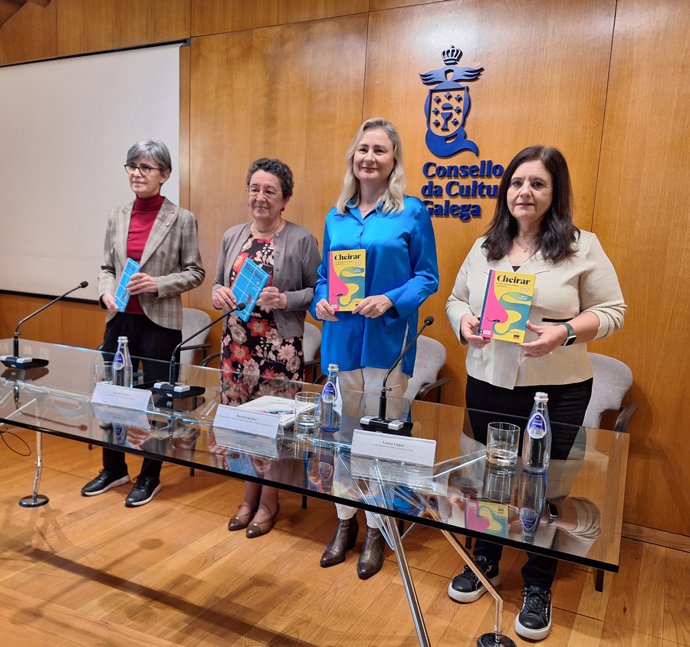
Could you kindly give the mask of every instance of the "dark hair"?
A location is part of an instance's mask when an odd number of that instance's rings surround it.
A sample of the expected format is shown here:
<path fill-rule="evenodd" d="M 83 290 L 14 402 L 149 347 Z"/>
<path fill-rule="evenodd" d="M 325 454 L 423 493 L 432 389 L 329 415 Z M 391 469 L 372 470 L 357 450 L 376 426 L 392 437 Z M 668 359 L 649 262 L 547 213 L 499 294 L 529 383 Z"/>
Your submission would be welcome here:
<path fill-rule="evenodd" d="M 272 174 L 278 178 L 280 182 L 283 196 L 285 198 L 290 198 L 293 192 L 294 184 L 292 172 L 288 166 L 278 159 L 264 158 L 259 158 L 250 165 L 247 175 L 246 182 L 248 188 L 253 174 L 258 171 L 263 171 Z"/>
<path fill-rule="evenodd" d="M 508 254 L 518 233 L 517 222 L 508 209 L 507 200 L 507 192 L 516 169 L 525 162 L 538 161 L 542 162 L 552 178 L 553 189 L 551 206 L 540 223 L 540 230 L 536 241 L 538 249 L 546 259 L 555 263 L 563 260 L 574 254 L 573 244 L 579 233 L 579 229 L 573 224 L 572 211 L 572 193 L 570 176 L 566 160 L 560 151 L 554 148 L 541 146 L 532 146 L 522 150 L 511 160 L 501 179 L 498 192 L 495 213 L 486 233 L 486 239 L 482 246 L 486 250 L 488 260 L 498 260 Z"/>

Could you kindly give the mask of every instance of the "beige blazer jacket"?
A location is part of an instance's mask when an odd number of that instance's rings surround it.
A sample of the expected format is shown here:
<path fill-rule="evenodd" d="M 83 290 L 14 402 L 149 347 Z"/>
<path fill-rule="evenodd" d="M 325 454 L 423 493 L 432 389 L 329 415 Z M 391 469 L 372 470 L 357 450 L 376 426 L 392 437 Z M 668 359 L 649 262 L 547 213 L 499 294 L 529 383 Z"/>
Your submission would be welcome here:
<path fill-rule="evenodd" d="M 576 255 L 554 265 L 538 253 L 520 267 L 517 272 L 536 274 L 535 292 L 529 318 L 535 324 L 557 324 L 571 319 L 585 311 L 593 312 L 600 320 L 596 338 L 606 337 L 622 327 L 626 307 L 615 270 L 595 235 L 583 230 L 575 244 Z M 497 386 L 510 389 L 519 386 L 577 383 L 591 378 L 593 374 L 585 343 L 556 348 L 551 354 L 538 358 L 525 358 L 519 345 L 501 341 L 493 341 L 482 349 L 468 348 L 466 363 L 467 373 L 475 378 Z M 476 241 L 458 272 L 453 290 L 446 303 L 446 313 L 456 335 L 462 343 L 466 344 L 460 333 L 460 320 L 465 313 L 480 317 L 489 269 L 513 271 L 508 258 L 489 262 L 481 245 L 486 240 L 482 237 Z M 528 331 L 525 341 L 535 340 L 537 336 Z"/>
<path fill-rule="evenodd" d="M 166 198 L 155 220 L 144 249 L 140 263 L 142 271 L 156 278 L 158 293 L 144 293 L 139 295 L 139 300 L 145 315 L 155 323 L 165 328 L 182 330 L 182 303 L 180 294 L 201 284 L 205 275 L 198 246 L 198 228 L 194 214 L 174 204 Z M 108 216 L 104 247 L 104 259 L 98 279 L 99 298 L 105 294 L 114 295 L 127 260 L 127 241 L 133 204 L 114 209 Z M 108 313 L 107 320 L 113 319 L 114 314 Z"/>

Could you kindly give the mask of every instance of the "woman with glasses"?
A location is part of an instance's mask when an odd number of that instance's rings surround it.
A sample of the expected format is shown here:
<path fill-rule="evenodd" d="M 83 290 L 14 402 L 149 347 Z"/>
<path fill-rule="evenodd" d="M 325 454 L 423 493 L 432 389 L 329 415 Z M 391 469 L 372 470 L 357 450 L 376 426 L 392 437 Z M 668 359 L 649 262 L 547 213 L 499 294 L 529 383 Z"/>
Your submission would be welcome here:
<path fill-rule="evenodd" d="M 182 340 L 182 305 L 180 294 L 201 284 L 204 277 L 197 237 L 197 223 L 194 214 L 176 205 L 161 195 L 161 188 L 170 176 L 172 169 L 170 153 L 164 143 L 153 140 L 141 140 L 129 149 L 125 166 L 131 188 L 135 197 L 134 201 L 111 212 L 107 222 L 103 260 L 98 284 L 100 304 L 107 310 L 107 320 L 102 349 L 103 353 L 115 353 L 119 336 L 127 336 L 131 355 L 142 359 L 145 381 L 168 381 L 168 363 L 175 348 Z M 130 481 L 124 454 L 116 450 L 103 448 L 103 470 L 81 489 L 82 496 L 94 496 Z M 124 502 L 127 507 L 141 506 L 151 501 L 160 489 L 161 461 L 145 458 L 135 485 Z M 128 259 L 136 261 L 141 267 L 131 277 L 127 287 L 129 298 L 123 311 L 119 310 L 114 297 Z"/>
<path fill-rule="evenodd" d="M 215 308 L 231 311 L 237 304 L 231 286 L 244 263 L 252 261 L 271 275 L 246 323 L 236 314 L 230 314 L 222 337 L 221 356 L 221 399 L 224 404 L 242 404 L 265 391 L 274 392 L 275 378 L 301 382 L 304 377 L 304 360 L 302 345 L 306 312 L 312 299 L 320 259 L 316 238 L 305 229 L 285 219 L 283 213 L 292 195 L 294 184 L 291 169 L 278 159 L 259 158 L 250 165 L 246 180 L 250 221 L 230 228 L 225 232 L 221 246 L 212 293 L 212 303 Z M 279 510 L 278 489 L 247 482 L 244 500 L 228 525 L 230 532 L 246 528 L 246 535 L 251 538 L 263 535 L 273 527 Z"/>

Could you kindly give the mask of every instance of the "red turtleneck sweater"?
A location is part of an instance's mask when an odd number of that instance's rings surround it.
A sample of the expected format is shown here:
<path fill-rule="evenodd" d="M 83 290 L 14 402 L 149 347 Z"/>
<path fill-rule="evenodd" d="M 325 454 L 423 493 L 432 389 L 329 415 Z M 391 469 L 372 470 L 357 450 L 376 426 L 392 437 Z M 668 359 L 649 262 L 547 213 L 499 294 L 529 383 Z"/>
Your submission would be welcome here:
<path fill-rule="evenodd" d="M 164 197 L 159 194 L 154 196 L 145 198 L 136 197 L 133 207 L 127 241 L 127 255 L 135 261 L 140 262 L 147 241 L 154 222 L 164 201 Z M 144 314 L 137 295 L 132 295 L 128 302 L 125 312 L 129 314 Z"/>

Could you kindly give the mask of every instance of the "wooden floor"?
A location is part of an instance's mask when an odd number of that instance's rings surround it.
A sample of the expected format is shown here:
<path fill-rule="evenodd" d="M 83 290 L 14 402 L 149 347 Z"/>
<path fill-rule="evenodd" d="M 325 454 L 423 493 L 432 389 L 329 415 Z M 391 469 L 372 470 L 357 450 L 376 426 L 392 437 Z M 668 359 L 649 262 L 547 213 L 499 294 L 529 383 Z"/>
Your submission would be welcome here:
<path fill-rule="evenodd" d="M 100 450 L 90 451 L 83 445 L 46 436 L 44 440 L 44 475 L 40 490 L 51 497 L 48 505 L 35 509 L 20 508 L 17 499 L 31 492 L 34 456 L 18 456 L 13 450 L 27 452 L 23 437 L 33 449 L 33 432 L 18 437 L 5 434 L 0 443 L 0 642 L 3 647 L 96 647 L 271 645 L 277 647 L 418 646 L 396 562 L 389 552 L 382 572 L 364 583 L 356 577 L 357 548 L 343 565 L 327 569 L 319 568 L 319 556 L 332 531 L 335 516 L 331 505 L 311 499 L 307 510 L 302 510 L 297 495 L 283 494 L 281 517 L 271 534 L 252 540 L 226 529 L 227 519 L 241 497 L 242 483 L 202 473 L 192 477 L 181 467 L 166 464 L 163 470 L 164 487 L 153 503 L 138 509 L 126 509 L 123 504 L 127 486 L 90 499 L 79 496 L 79 487 L 99 470 Z M 690 553 L 625 539 L 620 574 L 606 576 L 605 592 L 595 593 L 590 570 L 562 563 L 554 590 L 554 628 L 546 646 L 690 646 Z M 404 541 L 432 644 L 436 647 L 470 646 L 493 626 L 493 605 L 488 595 L 469 607 L 452 602 L 445 593 L 449 579 L 460 567 L 460 559 L 437 531 L 418 528 Z M 506 632 L 521 646 L 530 643 L 516 636 L 512 625 L 520 598 L 522 554 L 508 549 L 502 563 Z M 130 471 L 136 473 L 139 459 L 130 458 Z"/>

